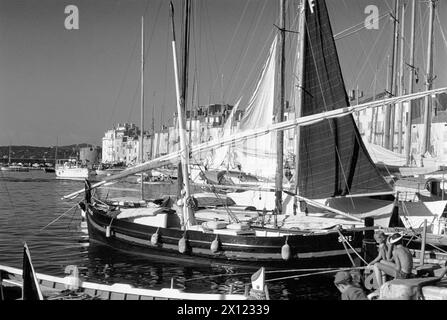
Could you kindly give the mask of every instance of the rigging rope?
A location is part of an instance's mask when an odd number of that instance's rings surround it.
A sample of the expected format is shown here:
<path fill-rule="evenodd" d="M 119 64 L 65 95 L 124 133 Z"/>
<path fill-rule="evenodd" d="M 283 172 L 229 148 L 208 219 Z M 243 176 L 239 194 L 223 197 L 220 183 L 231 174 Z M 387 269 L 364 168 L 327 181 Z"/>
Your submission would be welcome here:
<path fill-rule="evenodd" d="M 235 72 L 238 73 L 240 70 L 240 66 L 245 59 L 247 55 L 249 47 L 251 43 L 254 38 L 254 33 L 253 31 L 252 35 L 248 41 L 244 40 L 244 46 L 245 50 L 243 50 L 238 58 L 236 66 L 233 69 L 230 76 L 230 80 L 229 85 L 225 88 L 224 92 L 228 92 L 228 94 L 232 92 L 236 81 L 234 81 L 235 77 L 236 77 Z M 270 0 L 265 0 L 264 2 L 260 13 L 253 29 L 256 30 L 258 27 L 260 22 L 267 3 Z M 245 39 L 247 39 L 249 33 L 248 31 Z"/>
<path fill-rule="evenodd" d="M 228 205 L 227 201 L 224 201 L 224 207 L 228 214 L 230 218 L 232 218 L 236 223 L 240 223 L 240 222 L 236 215 L 232 212 L 228 206 Z M 212 186 L 212 188 L 210 188 L 211 192 L 216 196 L 216 198 L 222 201 L 222 199 L 216 191 L 215 191 L 216 189 L 214 184 L 207 181 L 207 184 Z M 203 170 L 202 169 L 200 165 L 199 168 L 199 169 L 202 174 L 205 175 Z M 194 157 L 193 156 L 194 161 L 195 161 L 198 163 L 196 158 Z"/>
<path fill-rule="evenodd" d="M 78 203 L 76 203 L 76 204 L 66 211 L 59 216 L 48 224 L 36 232 L 40 232 L 42 231 L 55 222 L 61 218 L 65 215 L 70 211 L 78 206 Z"/>
<path fill-rule="evenodd" d="M 443 27 L 439 18 L 438 11 L 436 11 L 436 16 L 437 20 L 441 33 L 444 43 L 446 47 L 447 50 L 447 39 L 445 34 L 444 31 Z"/>
<path fill-rule="evenodd" d="M 353 267 L 351 268 L 313 268 L 297 269 L 283 270 L 279 270 L 265 271 L 265 274 L 286 273 L 295 272 L 337 272 L 343 270 L 353 270 L 363 268 L 365 267 Z M 234 276 L 253 275 L 253 273 L 245 272 L 247 273 L 235 273 L 221 274 L 197 277 L 183 280 L 183 282 L 186 282 L 199 280 L 208 278 L 227 277 L 231 276 L 232 277 Z M 271 279 L 270 281 L 275 281 L 275 279 Z M 296 275 L 293 277 L 298 276 L 298 277 L 301 275 Z M 304 275 L 302 276 L 306 276 L 308 275 Z"/>
<path fill-rule="evenodd" d="M 362 30 L 367 28 L 364 22 L 364 20 L 356 25 L 350 27 L 334 35 L 334 40 L 340 40 L 345 38 Z M 378 21 L 382 20 L 382 19 L 390 14 L 388 11 L 387 13 L 383 14 L 380 17 L 379 15 Z M 346 32 L 358 26 L 362 26 L 361 27 L 355 30 L 348 33 L 349 34 L 343 34 Z"/>
<path fill-rule="evenodd" d="M 348 245 L 353 251 L 360 259 L 363 262 L 367 265 L 368 264 L 358 253 L 351 245 L 344 236 L 341 232 L 340 229 L 337 229 L 338 232 L 343 241 L 347 243 Z"/>
<path fill-rule="evenodd" d="M 339 271 L 361 270 L 368 268 L 365 266 L 361 267 L 341 268 L 340 269 L 327 271 L 316 272 L 299 275 L 297 275 L 285 277 L 270 279 L 265 280 L 265 282 L 271 282 L 275 281 L 291 279 L 304 277 L 318 275 L 322 274 L 326 274 L 335 273 Z"/>

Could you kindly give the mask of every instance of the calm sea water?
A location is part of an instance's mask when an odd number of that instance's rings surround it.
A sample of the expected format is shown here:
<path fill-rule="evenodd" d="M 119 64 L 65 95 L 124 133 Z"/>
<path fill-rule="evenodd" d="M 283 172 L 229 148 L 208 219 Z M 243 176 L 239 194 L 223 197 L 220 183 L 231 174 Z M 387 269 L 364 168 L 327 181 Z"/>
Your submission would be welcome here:
<path fill-rule="evenodd" d="M 36 170 L 28 172 L 0 172 L 0 264 L 21 268 L 22 264 L 23 244 L 25 240 L 30 250 L 36 272 L 45 273 L 56 276 L 64 276 L 65 267 L 69 265 L 77 265 L 83 279 L 107 284 L 118 283 L 126 283 L 137 287 L 158 289 L 170 286 L 172 278 L 176 286 L 191 292 L 228 292 L 230 284 L 238 292 L 244 293 L 244 283 L 249 283 L 253 270 L 234 266 L 185 264 L 179 264 L 171 261 L 144 258 L 137 255 L 127 254 L 96 243 L 89 243 L 87 235 L 81 226 L 80 212 L 75 207 L 76 201 L 61 200 L 62 196 L 83 188 L 83 181 L 59 180 L 51 173 Z M 339 294 L 333 285 L 330 277 L 309 277 L 297 279 L 269 282 L 269 291 L 272 299 L 304 300 L 335 300 L 339 298 Z M 101 190 L 112 196 L 138 196 L 139 185 L 128 183 L 124 185 L 112 185 L 109 190 Z M 176 186 L 172 184 L 167 186 L 151 186 L 146 196 L 155 197 L 165 194 L 175 194 Z M 267 279 L 281 277 L 283 274 L 267 274 Z"/>

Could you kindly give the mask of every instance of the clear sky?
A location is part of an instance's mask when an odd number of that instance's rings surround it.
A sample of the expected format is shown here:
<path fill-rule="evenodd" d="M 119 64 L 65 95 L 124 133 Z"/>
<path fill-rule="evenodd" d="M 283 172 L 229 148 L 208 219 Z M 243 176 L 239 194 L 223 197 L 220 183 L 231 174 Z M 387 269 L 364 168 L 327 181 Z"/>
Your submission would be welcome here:
<path fill-rule="evenodd" d="M 139 89 L 140 19 L 145 16 L 146 65 L 145 74 L 145 127 L 150 128 L 153 108 L 155 117 L 155 130 L 162 124 L 172 124 L 172 116 L 175 111 L 175 97 L 168 0 L 0 0 L 0 145 L 55 145 L 57 139 L 61 145 L 85 142 L 100 145 L 104 131 L 112 127 L 114 123 L 133 122 L 140 125 Z M 190 81 L 190 98 L 201 105 L 223 102 L 233 104 L 242 96 L 247 99 L 254 84 L 278 23 L 278 0 L 193 0 L 194 10 L 192 28 Z M 386 61 L 391 47 L 392 31 L 389 17 L 380 21 L 379 30 L 364 30 L 337 41 L 342 68 L 347 89 L 357 86 L 368 94 L 386 87 Z M 393 6 L 394 0 L 326 0 L 335 34 L 361 22 L 366 18 L 364 11 L 367 5 L 377 5 L 380 15 L 385 14 Z M 435 23 L 435 61 L 436 87 L 447 86 L 447 45 L 440 30 L 447 36 L 447 0 L 439 0 L 438 14 L 441 25 Z M 424 81 L 428 13 L 426 1 L 418 1 L 417 65 L 420 69 L 420 86 Z M 79 30 L 66 30 L 63 23 L 68 15 L 63 12 L 67 5 L 76 5 L 79 10 Z M 287 22 L 288 28 L 293 28 L 297 0 L 289 0 Z M 177 34 L 180 34 L 180 0 L 175 0 Z M 294 35 L 289 33 L 287 45 L 287 59 L 291 56 Z M 408 13 L 406 23 L 408 32 L 410 17 Z"/>

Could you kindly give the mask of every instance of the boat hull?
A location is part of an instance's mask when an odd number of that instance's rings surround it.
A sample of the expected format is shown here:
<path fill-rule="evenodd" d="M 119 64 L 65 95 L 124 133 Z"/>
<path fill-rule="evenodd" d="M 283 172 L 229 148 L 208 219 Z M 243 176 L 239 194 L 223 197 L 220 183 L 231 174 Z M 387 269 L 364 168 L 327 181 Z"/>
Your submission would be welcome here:
<path fill-rule="evenodd" d="M 58 168 L 55 170 L 56 176 L 57 178 L 64 179 L 76 179 L 81 180 L 88 179 L 97 174 L 93 174 L 93 172 L 87 168 Z"/>
<path fill-rule="evenodd" d="M 1 167 L 0 170 L 3 171 L 22 172 L 29 172 L 29 168 L 25 167 L 15 166 L 4 166 L 6 167 Z"/>
<path fill-rule="evenodd" d="M 64 293 L 76 283 L 78 287 L 76 290 L 77 295 L 81 297 L 87 295 L 92 298 L 80 298 L 76 299 L 67 294 L 67 300 L 90 300 L 93 298 L 103 300 L 247 300 L 249 297 L 240 294 L 198 293 L 185 292 L 181 290 L 172 288 L 164 288 L 159 290 L 139 288 L 133 287 L 127 284 L 118 283 L 111 285 L 89 282 L 79 279 L 74 279 L 73 276 L 67 276 L 63 278 L 39 273 L 37 273 L 36 278 L 46 299 L 53 300 L 64 300 Z M 0 281 L 0 287 L 4 286 L 3 291 L 5 300 L 13 300 L 20 299 L 21 295 L 22 277 L 23 271 L 20 269 L 0 265 L 0 271 L 3 277 Z"/>
<path fill-rule="evenodd" d="M 186 231 L 175 228 L 164 228 L 138 224 L 133 222 L 112 218 L 101 211 L 89 206 L 86 215 L 89 237 L 92 242 L 98 241 L 111 247 L 134 254 L 201 263 L 211 261 L 220 264 L 240 264 L 248 266 L 267 266 L 277 268 L 298 267 L 309 267 L 348 266 L 352 265 L 337 230 L 319 234 L 304 233 L 288 235 L 287 240 L 291 254 L 288 260 L 283 259 L 282 250 L 286 240 L 286 235 L 271 236 L 237 235 L 217 234 L 200 230 L 190 230 Z M 363 236 L 363 231 L 343 230 L 342 233 L 357 252 L 361 252 Z M 187 250 L 182 254 L 179 249 L 179 242 L 184 236 L 187 240 Z M 216 238 L 219 242 L 219 250 L 214 253 L 211 249 L 211 244 Z M 151 242 L 152 235 L 158 232 L 159 240 L 156 245 Z M 349 250 L 352 257 L 357 258 L 351 249 Z M 278 233 L 278 230 L 266 231 Z"/>

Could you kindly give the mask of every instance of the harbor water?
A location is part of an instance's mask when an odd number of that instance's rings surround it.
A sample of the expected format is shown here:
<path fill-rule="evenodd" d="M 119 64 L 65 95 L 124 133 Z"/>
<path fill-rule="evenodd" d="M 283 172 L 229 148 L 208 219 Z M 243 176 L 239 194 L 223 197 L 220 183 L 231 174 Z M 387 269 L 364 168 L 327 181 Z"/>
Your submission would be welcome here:
<path fill-rule="evenodd" d="M 250 282 L 250 277 L 256 270 L 232 265 L 181 263 L 165 260 L 160 257 L 148 258 L 121 252 L 98 243 L 90 243 L 85 228 L 81 222 L 80 212 L 76 205 L 80 198 L 71 201 L 61 200 L 62 196 L 83 188 L 84 183 L 80 181 L 56 179 L 54 173 L 46 173 L 40 170 L 32 170 L 28 172 L 0 172 L 0 264 L 18 268 L 22 268 L 23 243 L 26 242 L 31 252 L 32 259 L 36 272 L 57 276 L 64 276 L 65 266 L 76 265 L 79 269 L 80 275 L 84 280 L 107 284 L 124 283 L 143 288 L 159 289 L 171 286 L 171 280 L 174 279 L 174 287 L 181 288 L 188 292 L 229 292 L 230 285 L 236 293 L 244 293 L 244 284 Z M 331 276 L 313 276 L 296 279 L 281 280 L 268 282 L 270 299 L 301 300 L 339 300 L 339 294 L 332 282 Z M 126 183 L 125 185 L 115 184 L 100 192 L 114 193 L 114 196 L 139 196 L 139 184 Z M 146 185 L 146 198 L 153 198 L 168 194 L 176 194 L 176 184 Z M 267 267 L 267 280 L 290 275 L 291 274 L 271 273 Z"/>

